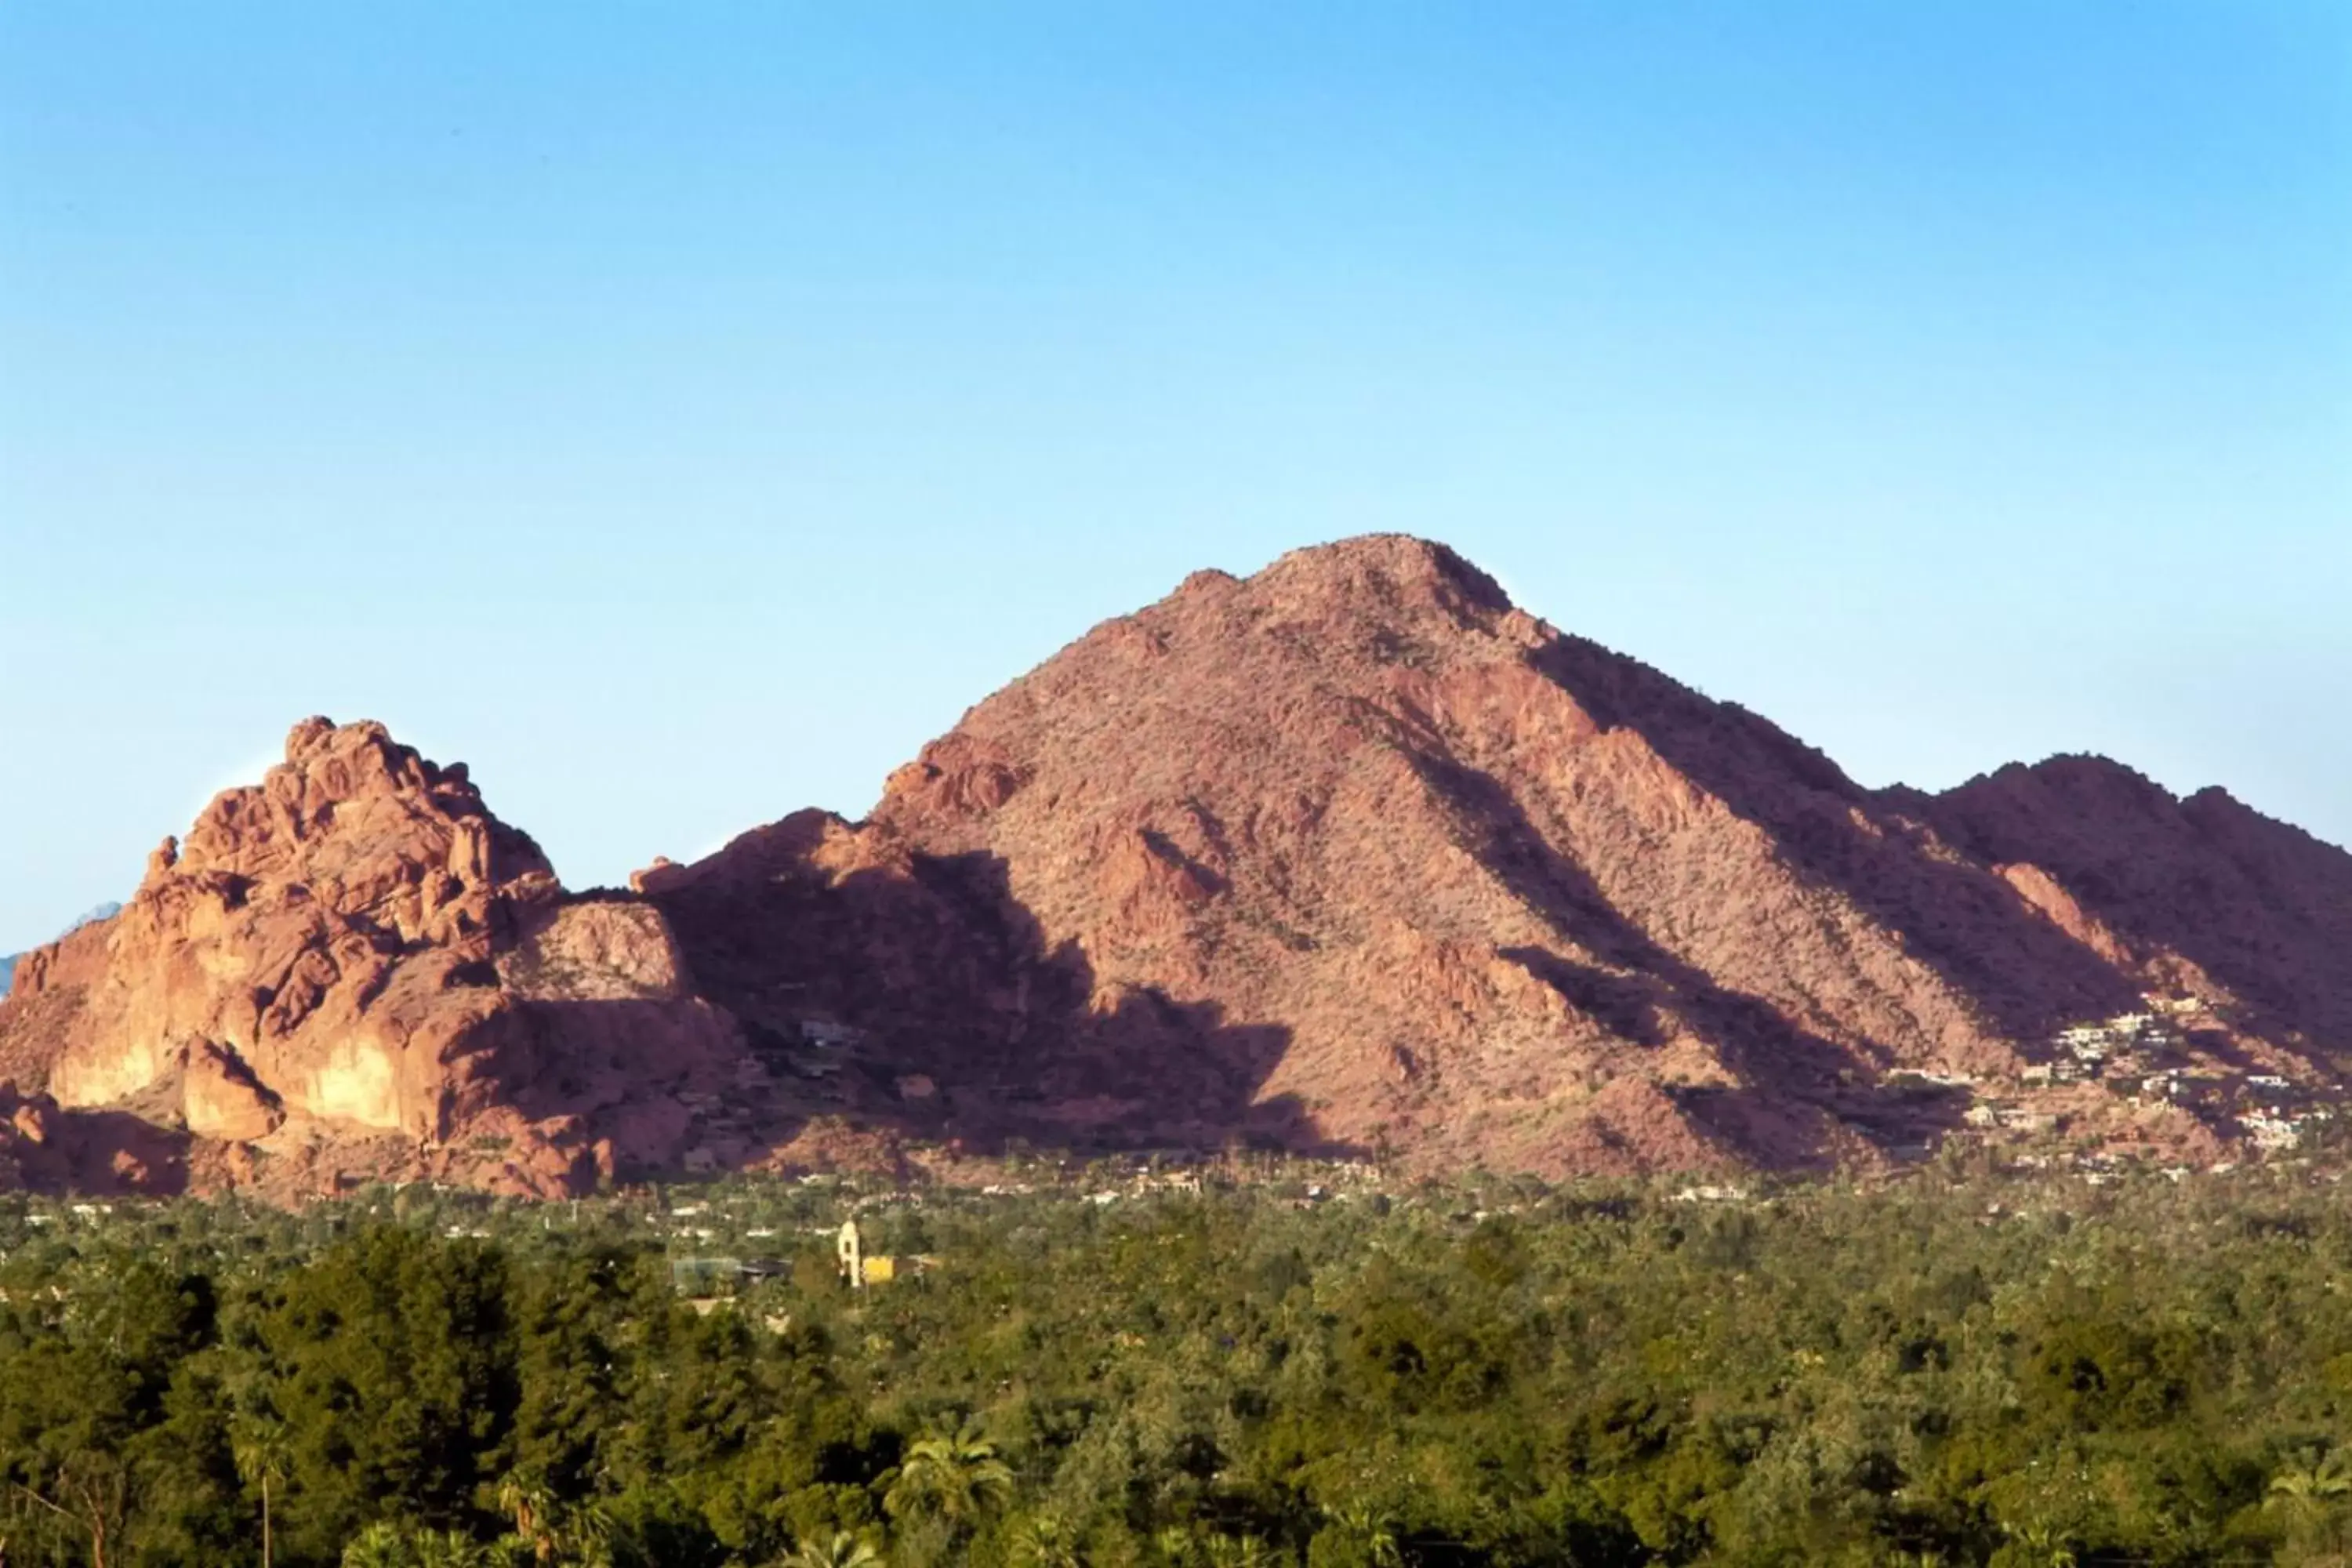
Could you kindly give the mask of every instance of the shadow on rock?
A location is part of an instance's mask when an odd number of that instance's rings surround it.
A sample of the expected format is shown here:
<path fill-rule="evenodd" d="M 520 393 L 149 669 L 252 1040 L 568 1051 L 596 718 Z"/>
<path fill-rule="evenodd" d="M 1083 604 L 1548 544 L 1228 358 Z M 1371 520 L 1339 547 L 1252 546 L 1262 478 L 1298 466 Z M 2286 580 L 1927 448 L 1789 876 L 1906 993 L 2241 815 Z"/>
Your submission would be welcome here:
<path fill-rule="evenodd" d="M 1684 1030 L 1696 1033 L 1711 1044 L 1724 1066 L 1751 1087 L 1681 1089 L 1676 1100 L 1703 1127 L 1751 1159 L 1777 1166 L 1819 1164 L 1833 1159 L 1834 1122 L 1896 1158 L 1960 1125 L 1967 1097 L 1932 1107 L 1878 1086 L 1878 1068 L 1845 1047 L 1794 1024 L 1764 999 L 1727 987 L 1658 943 L 1615 909 L 1584 869 L 1552 847 L 1507 790 L 1489 776 L 1434 752 L 1414 752 L 1413 762 L 1430 785 L 1463 809 L 1485 832 L 1472 853 L 1528 908 L 1540 913 L 1564 942 L 1616 967 L 1606 970 L 1545 948 L 1516 947 L 1502 952 L 1619 1037 L 1655 1049 Z"/>
<path fill-rule="evenodd" d="M 2330 1043 L 2352 1037 L 2352 994 L 2342 984 L 2345 953 L 2352 951 L 2352 855 L 2290 825 L 2265 816 L 2217 789 L 2181 799 L 2123 765 L 2093 757 L 2061 757 L 2030 767 L 2011 765 L 1928 801 L 1940 824 L 1969 850 L 1989 860 L 2032 864 L 2051 876 L 2081 908 L 2143 955 L 2179 954 L 2241 999 L 2232 1023 L 2276 1040 L 2301 1032 Z"/>
<path fill-rule="evenodd" d="M 1675 768 L 1771 837 L 1780 852 L 1811 880 L 1835 889 L 1905 942 L 1907 950 L 1974 1003 L 2005 1037 L 2027 1045 L 2045 1040 L 2068 1023 L 2128 1010 L 2139 1002 L 2137 984 L 2038 915 L 1990 869 L 1931 852 L 1923 826 L 1885 797 L 1856 784 L 1825 756 L 1745 710 L 1714 702 L 1646 667 L 1580 637 L 1560 637 L 1539 651 L 1535 662 L 1605 728 L 1632 727 Z"/>
<path fill-rule="evenodd" d="M 807 812 L 746 836 L 709 861 L 649 876 L 645 889 L 677 932 L 699 993 L 740 1019 L 751 1047 L 803 1103 L 770 1142 L 785 1142 L 809 1118 L 830 1111 L 862 1125 L 992 1154 L 1017 1144 L 1084 1152 L 1167 1146 L 1213 1148 L 1234 1142 L 1329 1156 L 1360 1152 L 1323 1139 L 1307 1108 L 1289 1096 L 1261 1100 L 1258 1093 L 1291 1043 L 1286 1027 L 1229 1025 L 1213 1004 L 1180 1004 L 1154 988 L 1103 985 L 1076 942 L 1049 944 L 1042 922 L 1012 892 L 1008 865 L 994 854 L 869 853 L 836 818 Z M 837 863 L 854 846 L 857 862 Z"/>

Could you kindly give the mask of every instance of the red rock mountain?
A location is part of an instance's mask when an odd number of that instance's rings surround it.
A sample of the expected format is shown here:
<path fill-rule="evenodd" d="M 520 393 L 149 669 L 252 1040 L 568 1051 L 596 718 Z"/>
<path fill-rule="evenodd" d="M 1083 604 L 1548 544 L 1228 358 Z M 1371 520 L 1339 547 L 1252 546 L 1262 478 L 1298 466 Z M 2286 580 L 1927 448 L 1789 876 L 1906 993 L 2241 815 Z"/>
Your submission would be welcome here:
<path fill-rule="evenodd" d="M 642 883 L 677 928 L 707 994 L 772 1039 L 814 1026 L 855 1030 L 857 1053 L 929 1090 L 898 1111 L 934 1135 L 1133 1143 L 1245 1137 L 1304 1147 L 1395 1150 L 1424 1164 L 1564 1172 L 1900 1157 L 1956 1126 L 1979 1091 L 2016 1089 L 2103 1137 L 2196 1145 L 2216 1116 L 2064 1088 L 2059 1031 L 2136 1013 L 2149 990 L 2184 1015 L 2202 998 L 2197 1038 L 2169 1042 L 2192 1072 L 2221 1061 L 2329 1084 L 2352 985 L 2323 955 L 2344 952 L 2352 858 L 2243 811 L 2126 785 L 2112 835 L 2101 800 L 2070 797 L 2062 811 L 1994 779 L 1942 799 L 1865 790 L 1780 729 L 1517 610 L 1493 581 L 1440 545 L 1381 536 L 1294 553 L 1246 581 L 1204 572 L 1158 605 L 1105 625 L 983 704 L 895 777 L 866 824 L 804 813 Z M 2175 907 L 2210 884 L 2231 901 L 2194 915 Z"/>
<path fill-rule="evenodd" d="M 340 728 L 311 719 L 290 734 L 284 762 L 259 784 L 217 796 L 182 842 L 165 840 L 127 908 L 25 958 L 0 1016 L 0 1077 L 43 1097 L 16 1137 L 37 1148 L 86 1136 L 91 1111 L 187 1133 L 190 1152 L 230 1160 L 230 1176 L 300 1185 L 311 1173 L 436 1173 L 537 1193 L 579 1188 L 620 1165 L 677 1159 L 687 1117 L 666 1091 L 692 1083 L 721 1084 L 741 1050 L 731 1022 L 686 992 L 677 951 L 657 911 L 632 899 L 568 899 L 533 841 L 491 816 L 461 766 L 437 769 L 370 723 Z M 171 1180 L 151 1151 L 116 1172 L 137 1185 Z"/>
<path fill-rule="evenodd" d="M 2263 816 L 2215 787 L 2181 800 L 2129 769 L 2093 757 L 2063 757 L 2031 767 L 2013 765 L 1948 793 L 1934 806 L 1948 833 L 1971 855 L 2004 869 L 2050 917 L 2147 984 L 2210 999 L 2252 1034 L 2323 1058 L 2352 1047 L 2352 856 L 2292 826 Z"/>
<path fill-rule="evenodd" d="M 861 1137 L 1087 1148 L 1253 1143 L 1546 1173 L 1904 1161 L 1953 1134 L 2187 1158 L 2284 1138 L 2343 1097 L 2336 1054 L 2352 1044 L 2352 858 L 2211 792 L 2181 801 L 2112 763 L 2070 759 L 1997 773 L 1940 796 L 1866 789 L 1773 725 L 1515 609 L 1494 582 L 1440 545 L 1378 536 L 1293 553 L 1246 581 L 1203 572 L 1158 605 L 1104 625 L 985 702 L 896 775 L 867 822 L 801 812 L 688 867 L 659 862 L 627 894 L 565 895 L 531 841 L 492 818 L 460 769 L 436 769 L 371 726 L 302 725 L 262 786 L 222 795 L 118 917 L 28 957 L 0 1015 L 0 1179 L 147 1184 L 415 1173 L 551 1192 L 642 1169 L 813 1162 Z"/>

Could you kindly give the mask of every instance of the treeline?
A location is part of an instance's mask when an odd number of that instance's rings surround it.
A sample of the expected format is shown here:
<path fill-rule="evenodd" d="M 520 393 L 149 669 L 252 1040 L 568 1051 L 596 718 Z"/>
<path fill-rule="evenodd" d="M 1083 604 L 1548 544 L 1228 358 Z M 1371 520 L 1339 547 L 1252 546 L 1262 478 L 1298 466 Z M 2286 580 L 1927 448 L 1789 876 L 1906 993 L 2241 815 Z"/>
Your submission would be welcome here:
<path fill-rule="evenodd" d="M 1505 1185 L 1303 1201 L 1269 1188 L 1127 1198 L 933 1196 L 866 1211 L 869 1247 L 937 1262 L 857 1296 L 837 1283 L 823 1231 L 853 1200 L 781 1189 L 760 1239 L 790 1267 L 716 1305 L 682 1299 L 670 1255 L 706 1237 L 652 1238 L 642 1204 L 451 1212 L 383 1194 L 291 1217 L 186 1203 L 103 1215 L 0 1211 L 0 1565 L 795 1564 L 1215 1565 L 1987 1563 L 2011 1565 L 2342 1562 L 2352 1514 L 2352 1233 L 2337 1189 L 2300 1169 L 2026 1186 L 1934 1173 L 1869 1192 L 1827 1184 L 1696 1202 L 1663 1191 Z"/>

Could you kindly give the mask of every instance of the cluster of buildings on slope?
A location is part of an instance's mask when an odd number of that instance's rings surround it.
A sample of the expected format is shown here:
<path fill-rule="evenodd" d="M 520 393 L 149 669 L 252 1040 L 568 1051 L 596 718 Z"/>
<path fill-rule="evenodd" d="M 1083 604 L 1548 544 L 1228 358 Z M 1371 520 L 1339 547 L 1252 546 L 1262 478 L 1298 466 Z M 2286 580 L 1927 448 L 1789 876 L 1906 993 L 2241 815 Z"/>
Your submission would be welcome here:
<path fill-rule="evenodd" d="M 2277 1073 L 2249 1072 L 2224 1064 L 2232 1054 L 2228 1037 L 2201 998 L 2145 996 L 2145 1010 L 2068 1026 L 2052 1038 L 2050 1058 L 2023 1068 L 2016 1088 L 2044 1091 L 2073 1085 L 2098 1084 L 2136 1110 L 2174 1107 L 2224 1135 L 2242 1139 L 2258 1151 L 2273 1152 L 2298 1147 L 2314 1125 L 2332 1120 L 2335 1112 L 2308 1088 Z M 1979 1129 L 2036 1133 L 2063 1128 L 2064 1101 L 1997 1094 L 1975 1100 L 1964 1120 Z M 1979 1081 L 1955 1075 L 1918 1075 L 1977 1091 Z"/>

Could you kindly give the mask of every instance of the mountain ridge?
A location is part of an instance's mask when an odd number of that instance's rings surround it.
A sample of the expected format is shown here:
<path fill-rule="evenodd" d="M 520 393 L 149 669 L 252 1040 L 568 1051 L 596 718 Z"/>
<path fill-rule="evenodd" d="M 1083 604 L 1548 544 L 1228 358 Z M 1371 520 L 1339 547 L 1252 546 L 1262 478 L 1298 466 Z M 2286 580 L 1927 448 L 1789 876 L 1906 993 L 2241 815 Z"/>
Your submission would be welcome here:
<path fill-rule="evenodd" d="M 927 929 L 951 924 L 948 903 L 917 869 L 962 862 L 985 885 L 963 889 L 1010 943 L 1032 994 L 1059 990 L 1058 1016 L 955 986 L 925 1005 L 915 963 L 872 942 L 794 975 L 803 995 L 870 1027 L 937 1079 L 959 1064 L 925 1056 L 925 1039 L 958 1038 L 961 1065 L 1018 1057 L 1058 1104 L 1087 1107 L 1090 1131 L 1149 1139 L 1178 1088 L 1119 1067 L 1189 1034 L 1213 1043 L 1253 1112 L 1181 1132 L 1280 1136 L 1284 1114 L 1357 1149 L 1404 1136 L 1454 1162 L 1492 1157 L 1564 1170 L 1864 1157 L 1947 1135 L 1948 1105 L 1885 1103 L 1843 1081 L 1897 1070 L 2019 1079 L 2068 1026 L 2138 1009 L 2149 974 L 2089 948 L 2017 887 L 2025 871 L 1969 860 L 1931 796 L 1865 790 L 1822 753 L 1761 719 L 1517 611 L 1491 579 L 1441 545 L 1377 535 L 1288 555 L 1248 580 L 1199 573 L 1154 607 L 1105 623 L 979 706 L 894 779 L 867 823 L 802 820 L 803 856 L 763 837 L 750 879 L 730 876 L 731 851 L 645 879 L 705 975 L 743 979 L 727 1004 L 756 1014 L 756 983 L 888 900 L 921 908 Z M 1349 868 L 1298 896 L 1297 846 L 1281 843 L 1286 810 Z M 980 1082 L 931 1131 L 972 1133 L 1007 1112 Z M 744 950 L 763 915 L 747 883 L 793 887 L 762 951 Z M 2210 1128 L 2157 1109 L 2163 1142 L 2200 1147 Z M 1412 912 L 1391 921 L 1345 889 L 1364 879 Z M 897 977 L 882 1007 L 855 971 Z M 1135 1018 L 1128 996 L 1160 998 L 1156 1024 Z M 1234 1028 L 1279 1034 L 1242 1047 Z M 1349 949 L 1354 969 L 1317 955 Z"/>
<path fill-rule="evenodd" d="M 1248 578 L 1200 571 L 1155 605 L 1098 625 L 981 703 L 893 775 L 865 821 L 796 811 L 688 866 L 656 861 L 624 893 L 565 894 L 534 846 L 488 816 L 460 769 L 435 770 L 371 727 L 304 726 L 289 750 L 400 755 L 382 831 L 410 836 L 389 887 L 433 886 L 457 839 L 509 843 L 518 875 L 456 874 L 453 927 L 404 926 L 394 970 L 497 976 L 481 1005 L 535 1022 L 530 1048 L 482 1053 L 470 1014 L 424 1061 L 386 1047 L 388 1080 L 459 1098 L 462 1112 L 405 1122 L 409 1152 L 339 1154 L 333 1104 L 272 1088 L 306 1127 L 305 1157 L 558 1191 L 652 1169 L 797 1166 L 938 1148 L 984 1156 L 1024 1144 L 1097 1150 L 1252 1143 L 1445 1171 L 1477 1166 L 1546 1174 L 1902 1164 L 1953 1139 L 2199 1160 L 2305 1125 L 2336 1103 L 2352 997 L 2331 956 L 2352 947 L 2352 858 L 2212 790 L 2178 798 L 2118 764 L 2063 758 L 1997 770 L 1952 790 L 1871 789 L 1770 721 L 1533 616 L 1449 547 L 1402 535 L 1372 535 L 1288 553 Z M 101 1110 L 170 1075 L 91 1073 L 116 1023 L 42 1024 L 39 995 L 0 1005 L 0 1070 Z M 317 866 L 380 862 L 360 808 L 341 806 L 296 855 L 238 863 L 282 910 L 308 909 Z M 205 980 L 185 979 L 177 1041 L 140 1059 L 246 1064 L 261 1046 Z M 130 981 L 88 936 L 33 959 L 43 995 L 68 970 L 100 991 Z M 527 931 L 577 927 L 559 965 L 598 997 L 554 1014 Z M 187 875 L 167 865 L 107 931 L 145 931 L 152 958 L 195 931 L 156 922 L 150 907 Z M 597 974 L 635 963 L 660 972 L 656 1012 L 624 1018 Z M 631 1048 L 631 1029 L 685 1029 L 695 1041 L 683 1078 Z M 607 1065 L 587 1100 L 551 1092 L 583 1049 Z M 455 1144 L 488 1137 L 528 1157 L 461 1160 Z M 362 1029 L 376 1001 L 360 985 L 338 1027 Z M 306 1044 L 256 1081 L 298 1080 Z M 419 799 L 488 827 L 447 831 Z"/>

